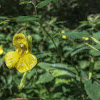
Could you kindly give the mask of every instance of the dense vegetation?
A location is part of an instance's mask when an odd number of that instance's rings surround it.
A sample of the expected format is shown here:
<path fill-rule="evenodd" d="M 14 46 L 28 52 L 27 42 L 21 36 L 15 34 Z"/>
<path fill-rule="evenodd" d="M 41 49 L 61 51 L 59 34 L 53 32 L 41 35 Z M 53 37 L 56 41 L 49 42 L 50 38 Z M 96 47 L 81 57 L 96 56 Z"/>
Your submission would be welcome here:
<path fill-rule="evenodd" d="M 100 0 L 43 0 L 45 1 L 39 0 L 0 0 L 0 58 L 0 100 L 100 100 L 100 42 L 100 13 L 99 15 L 100 7 Z M 19 85 L 24 74 L 19 72 L 14 68 L 10 69 L 6 66 L 4 56 L 9 52 L 15 50 L 13 43 L 13 39 L 14 35 L 21 33 L 28 37 L 28 35 L 32 36 L 32 50 L 31 54 L 35 55 L 38 63 L 35 67 L 28 71 L 25 77 L 24 81 L 22 81 L 23 85 L 19 90 Z"/>

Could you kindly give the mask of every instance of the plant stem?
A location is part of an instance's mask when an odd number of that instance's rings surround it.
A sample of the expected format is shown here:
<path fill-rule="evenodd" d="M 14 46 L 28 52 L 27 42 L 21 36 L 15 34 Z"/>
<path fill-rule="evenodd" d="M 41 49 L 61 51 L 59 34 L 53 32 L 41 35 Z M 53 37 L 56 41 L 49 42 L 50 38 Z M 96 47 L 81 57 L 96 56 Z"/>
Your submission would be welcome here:
<path fill-rule="evenodd" d="M 87 43 L 84 43 L 87 45 L 91 48 L 99 52 L 100 52 L 100 51 L 91 45 Z"/>
<path fill-rule="evenodd" d="M 58 53 L 58 50 L 56 45 L 52 37 L 51 36 L 45 29 L 42 25 L 38 19 L 38 22 L 41 28 L 48 36 L 52 41 Z M 37 9 L 34 3 L 34 1 L 32 1 L 33 6 L 34 6 L 36 16 L 37 18 Z"/>
<path fill-rule="evenodd" d="M 91 79 L 93 71 L 94 65 L 94 61 L 92 57 L 91 56 L 91 60 L 89 70 L 89 79 Z"/>
<path fill-rule="evenodd" d="M 24 73 L 19 86 L 18 87 L 18 88 L 20 91 L 24 88 L 26 80 L 27 72 Z"/>

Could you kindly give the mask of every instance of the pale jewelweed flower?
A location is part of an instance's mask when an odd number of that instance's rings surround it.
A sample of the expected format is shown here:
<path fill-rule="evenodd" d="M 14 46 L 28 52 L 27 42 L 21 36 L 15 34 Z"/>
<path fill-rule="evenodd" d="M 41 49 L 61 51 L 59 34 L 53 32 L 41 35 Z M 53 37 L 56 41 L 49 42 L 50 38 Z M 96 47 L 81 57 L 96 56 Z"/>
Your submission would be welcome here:
<path fill-rule="evenodd" d="M 90 39 L 87 37 L 81 37 L 85 40 L 88 41 Z"/>
<path fill-rule="evenodd" d="M 66 35 L 62 35 L 62 38 L 65 39 L 68 37 Z M 64 29 L 63 31 L 62 29 L 61 33 L 65 33 Z"/>
<path fill-rule="evenodd" d="M 0 46 L 0 55 L 4 54 L 3 53 L 3 48 L 4 47 Z"/>
<path fill-rule="evenodd" d="M 32 40 L 32 39 L 31 37 L 31 41 L 27 41 L 27 40 L 24 35 L 25 34 L 16 34 L 15 36 L 14 34 L 13 40 L 13 44 L 15 47 L 15 51 L 8 52 L 5 56 L 5 62 L 8 68 L 11 69 L 13 67 L 15 67 L 18 71 L 22 73 L 23 72 L 25 72 L 33 68 L 37 63 L 37 59 L 34 55 L 30 54 L 30 53 L 32 49 L 32 44 L 30 44 Z"/>

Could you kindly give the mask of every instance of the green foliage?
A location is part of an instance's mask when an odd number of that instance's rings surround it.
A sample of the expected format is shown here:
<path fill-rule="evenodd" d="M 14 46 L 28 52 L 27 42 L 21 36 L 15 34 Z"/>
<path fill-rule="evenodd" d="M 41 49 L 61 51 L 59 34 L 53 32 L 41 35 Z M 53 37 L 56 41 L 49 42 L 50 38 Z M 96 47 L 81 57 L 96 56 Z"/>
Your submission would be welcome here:
<path fill-rule="evenodd" d="M 88 32 L 87 31 L 84 31 L 80 32 L 68 32 L 63 34 L 61 33 L 56 33 L 60 35 L 65 35 L 70 38 L 77 39 L 82 39 L 82 37 L 89 37 L 90 36 Z"/>
<path fill-rule="evenodd" d="M 47 83 L 53 80 L 53 76 L 49 73 L 47 72 L 43 74 L 42 73 L 37 82 L 37 84 L 42 83 Z"/>
<path fill-rule="evenodd" d="M 90 81 L 92 80 L 86 80 L 84 83 L 85 89 L 87 93 L 92 100 L 100 100 L 100 84 L 99 83 L 95 81 L 95 82 Z"/>
<path fill-rule="evenodd" d="M 52 1 L 54 0 L 45 0 L 41 2 L 37 5 L 39 7 L 37 8 L 42 8 L 43 7 Z"/>
<path fill-rule="evenodd" d="M 20 17 L 16 18 L 16 22 L 32 22 L 37 20 L 37 18 L 32 16 L 18 16 Z"/>
<path fill-rule="evenodd" d="M 100 68 L 100 14 L 98 13 L 100 9 L 100 1 L 98 0 L 85 1 L 75 0 L 36 0 L 9 0 L 9 2 L 6 0 L 1 0 L 0 3 L 1 14 L 0 19 L 0 44 L 3 48 L 3 54 L 0 54 L 0 100 L 13 100 L 16 98 L 28 100 L 100 100 L 100 72 L 99 74 Z M 20 92 L 18 89 L 23 73 L 19 73 L 15 68 L 8 69 L 5 63 L 4 58 L 5 54 L 10 51 L 14 51 L 13 43 L 13 36 L 18 33 L 22 33 L 26 35 L 26 36 L 31 35 L 32 37 L 32 53 L 37 57 L 38 61 L 37 65 L 28 72 L 26 78 L 25 86 Z M 66 37 L 66 39 L 63 38 L 64 34 Z"/>

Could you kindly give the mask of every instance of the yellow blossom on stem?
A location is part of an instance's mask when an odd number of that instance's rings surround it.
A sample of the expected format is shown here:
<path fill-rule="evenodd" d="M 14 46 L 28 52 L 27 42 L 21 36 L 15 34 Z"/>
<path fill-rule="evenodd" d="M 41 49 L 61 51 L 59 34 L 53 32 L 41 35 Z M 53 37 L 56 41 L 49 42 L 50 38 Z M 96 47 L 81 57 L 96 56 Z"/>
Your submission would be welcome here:
<path fill-rule="evenodd" d="M 88 41 L 90 39 L 87 37 L 81 37 L 85 40 Z"/>
<path fill-rule="evenodd" d="M 15 67 L 18 71 L 22 73 L 23 72 L 25 72 L 33 68 L 37 63 L 37 58 L 33 55 L 29 52 L 31 52 L 30 47 L 30 45 L 29 45 L 27 40 L 24 35 L 25 34 L 16 34 L 13 38 L 13 44 L 15 47 L 15 51 L 8 52 L 5 56 L 5 62 L 8 68 L 11 69 L 13 67 Z"/>
<path fill-rule="evenodd" d="M 67 39 L 67 36 L 66 35 L 62 35 L 63 40 L 64 39 Z M 62 29 L 61 33 L 65 33 L 64 29 L 63 31 Z"/>
<path fill-rule="evenodd" d="M 64 29 L 63 31 L 62 29 L 61 33 L 65 33 Z"/>
<path fill-rule="evenodd" d="M 4 54 L 3 53 L 3 48 L 4 47 L 0 46 L 0 55 Z"/>
<path fill-rule="evenodd" d="M 63 39 L 67 39 L 67 36 L 63 35 L 62 36 Z"/>

